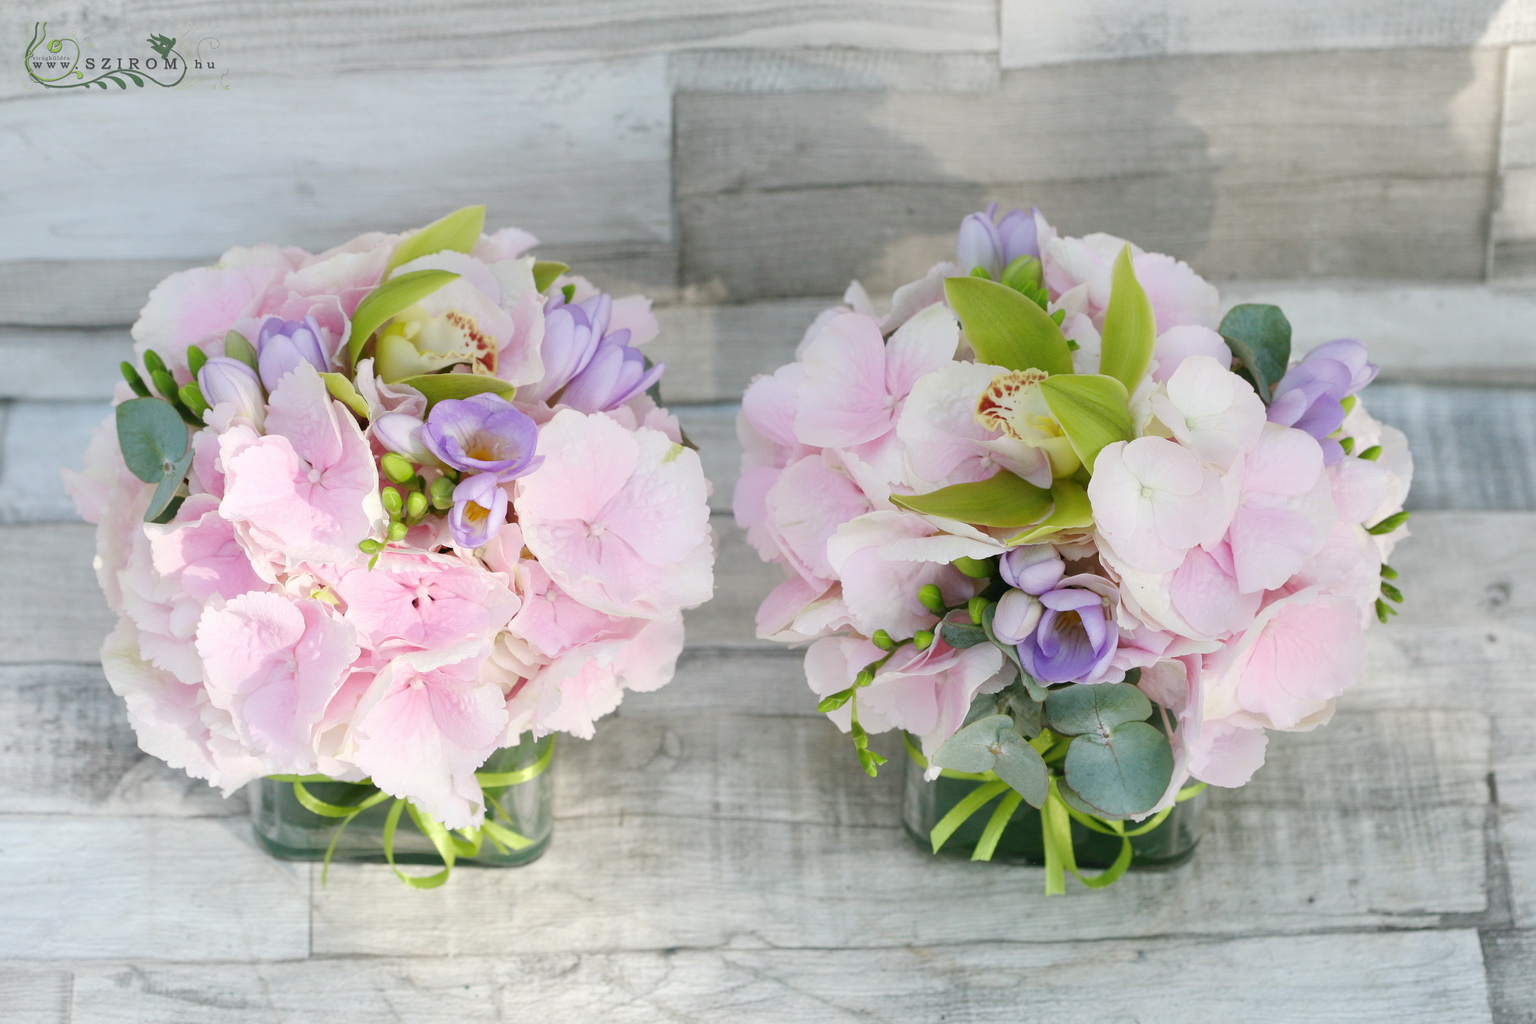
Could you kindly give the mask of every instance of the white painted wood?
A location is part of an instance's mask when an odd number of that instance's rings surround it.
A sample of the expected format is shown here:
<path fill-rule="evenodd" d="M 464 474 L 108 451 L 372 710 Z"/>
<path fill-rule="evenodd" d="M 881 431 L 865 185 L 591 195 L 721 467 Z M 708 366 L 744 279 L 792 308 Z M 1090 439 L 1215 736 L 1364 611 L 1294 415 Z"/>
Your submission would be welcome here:
<path fill-rule="evenodd" d="M 336 961 L 323 959 L 280 964 L 114 966 L 85 964 L 75 972 L 73 1024 L 308 1024 L 319 1011 L 333 1024 L 367 1024 L 387 1018 L 422 1024 L 480 1024 L 537 1017 L 643 1024 L 659 1020 L 799 1021 L 956 1020 L 985 1024 L 1038 1020 L 1097 1024 L 1107 1019 L 1134 1019 L 1145 1024 L 1183 1024 L 1192 1019 L 1231 1020 L 1254 1024 L 1379 1020 L 1416 1024 L 1490 1021 L 1477 932 L 1459 928 L 1442 932 L 1374 933 L 1248 938 L 1215 943 L 1175 939 L 1156 942 L 1058 943 L 916 947 L 894 950 L 683 950 L 654 953 Z"/>
<path fill-rule="evenodd" d="M 1532 1009 L 1536 1004 L 1536 973 L 1531 970 L 1536 961 L 1536 935 L 1528 931 L 1485 930 L 1481 936 L 1488 982 L 1489 1000 L 1495 1021 L 1523 1023 L 1530 1020 Z"/>
<path fill-rule="evenodd" d="M 978 93 L 994 90 L 1000 77 L 996 52 L 963 53 L 880 51 L 839 47 L 764 50 L 703 50 L 681 51 L 671 55 L 671 77 L 674 90 L 688 92 L 740 92 L 761 93 L 858 90 L 931 91 Z"/>
<path fill-rule="evenodd" d="M 37 960 L 123 958 L 197 960 L 281 959 L 308 954 L 309 870 L 273 860 L 255 848 L 247 822 L 203 819 L 42 817 L 0 814 L 0 868 L 9 880 L 0 935 L 0 959 Z"/>
<path fill-rule="evenodd" d="M 1247 4 L 1223 0 L 1176 0 L 1152 5 L 1126 0 L 1091 0 L 1070 5 L 1035 4 L 1025 0 L 1002 0 L 1002 62 L 1005 67 L 1040 66 L 1072 62 L 1181 54 L 1258 53 L 1427 47 L 1466 47 L 1536 40 L 1536 6 L 1524 0 L 1353 0 L 1347 3 L 1301 0 L 1280 4 Z"/>
<path fill-rule="evenodd" d="M 587 63 L 415 73 L 366 72 L 316 79 L 250 73 L 227 92 L 144 89 L 104 98 L 33 91 L 5 102 L 0 127 L 22 144 L 0 150 L 0 180 L 28 202 L 9 205 L 0 219 L 0 260 L 201 258 L 229 246 L 268 241 L 322 250 L 368 230 L 402 230 L 468 203 L 486 202 L 491 226 L 514 224 L 541 236 L 553 255 L 572 243 L 616 245 L 670 242 L 670 103 L 664 56 Z"/>
<path fill-rule="evenodd" d="M 1490 275 L 1493 279 L 1527 284 L 1536 279 L 1536 46 L 1516 46 L 1509 50 L 1506 60 L 1506 75 L 1502 119 L 1500 162 L 1501 177 L 1499 201 L 1491 224 Z"/>
<path fill-rule="evenodd" d="M 88 329 L 52 329 L 32 327 L 0 327 L 0 364 L 7 370 L 0 380 L 0 398 L 40 400 L 107 399 L 120 378 L 119 363 L 132 357 L 131 339 L 126 328 Z"/>
<path fill-rule="evenodd" d="M 92 431 L 111 411 L 106 402 L 23 402 L 12 405 L 6 418 L 3 443 L 0 447 L 0 523 L 77 521 L 74 505 L 66 492 L 60 470 L 79 468 Z"/>
<path fill-rule="evenodd" d="M 5 585 L 0 588 L 0 664 L 48 662 L 98 663 L 100 644 L 112 627 L 113 620 L 100 593 L 91 565 L 94 554 L 94 528 L 83 524 L 16 525 L 0 528 L 0 565 L 5 566 Z"/>
<path fill-rule="evenodd" d="M 73 978 L 70 970 L 20 963 L 0 963 L 0 1007 L 15 1020 L 39 1024 L 69 1024 L 69 1011 Z"/>

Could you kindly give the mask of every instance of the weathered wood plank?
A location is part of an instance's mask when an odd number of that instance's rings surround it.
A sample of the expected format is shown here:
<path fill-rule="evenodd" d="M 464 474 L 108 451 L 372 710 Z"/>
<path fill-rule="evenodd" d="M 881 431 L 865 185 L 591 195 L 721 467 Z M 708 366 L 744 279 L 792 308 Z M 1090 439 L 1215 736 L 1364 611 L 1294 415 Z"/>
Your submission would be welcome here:
<path fill-rule="evenodd" d="M 850 38 L 841 46 L 822 48 L 736 49 L 705 49 L 678 51 L 670 56 L 671 79 L 674 90 L 692 92 L 791 92 L 861 90 L 983 92 L 995 89 L 1000 75 L 996 52 L 959 53 L 887 51 L 852 48 L 845 44 L 857 42 Z"/>
<path fill-rule="evenodd" d="M 1494 213 L 1491 229 L 1490 278 L 1527 284 L 1536 278 L 1536 46 L 1515 46 L 1508 51 L 1502 118 L 1499 203 Z"/>
<path fill-rule="evenodd" d="M 45 967 L 21 963 L 0 963 L 0 1006 L 18 1022 L 36 1022 L 40 1024 L 69 1024 L 69 1010 L 73 977 L 69 969 Z"/>
<path fill-rule="evenodd" d="M 687 950 L 632 954 L 563 954 L 403 960 L 311 960 L 280 964 L 79 966 L 73 990 L 73 1024 L 302 1024 L 320 1013 L 335 1024 L 366 1024 L 389 1017 L 427 1024 L 478 1024 L 521 1019 L 536 1007 L 541 1018 L 633 1022 L 696 1020 L 835 1022 L 857 1020 L 961 1020 L 975 1024 L 1041 1020 L 1088 1023 L 1132 1018 L 1145 1024 L 1184 1024 L 1192 1012 L 1255 1024 L 1386 1019 L 1407 1024 L 1489 1021 L 1477 933 L 1459 928 L 1443 932 L 1365 933 L 1211 941 L 1186 940 L 909 947 L 896 950 Z"/>
<path fill-rule="evenodd" d="M 0 178 L 26 203 L 8 205 L 0 219 L 0 261 L 77 259 L 83 252 L 105 260 L 190 259 L 265 240 L 322 250 L 362 231 L 406 229 L 466 203 L 486 202 L 490 225 L 515 224 L 542 237 L 553 253 L 571 244 L 661 244 L 670 243 L 670 100 L 664 56 L 596 62 L 399 75 L 393 71 L 310 78 L 253 75 L 229 91 L 131 90 L 106 102 L 76 102 L 61 116 L 60 97 L 40 89 L 7 101 L 0 124 L 19 143 L 0 152 Z M 59 159 L 60 152 L 75 153 L 80 139 L 89 139 L 92 151 L 113 153 L 112 174 L 87 159 Z M 282 143 L 251 126 L 267 124 L 273 111 L 282 111 Z M 369 191 L 373 168 L 389 165 L 388 189 Z M 178 144 L 146 144 L 165 137 L 169 124 L 183 126 Z M 358 110 L 387 112 L 387 118 L 357 117 Z"/>
<path fill-rule="evenodd" d="M 1492 46 L 1536 39 L 1536 8 L 1528 2 L 1491 0 L 1354 0 L 1346 4 L 1331 4 L 1321 0 L 1303 0 L 1282 5 L 1249 5 L 1222 0 L 1176 0 L 1156 5 L 1137 4 L 1131 0 L 1095 0 L 1066 7 L 1032 4 L 1025 0 L 1002 0 L 1002 61 L 1005 67 L 1037 66 L 1072 62 L 1179 54 L 1216 54 L 1377 49 Z"/>
<path fill-rule="evenodd" d="M 308 954 L 310 871 L 274 860 L 255 848 L 246 822 L 199 819 L 41 817 L 0 814 L 0 867 L 10 879 L 23 881 L 7 888 L 5 927 L 0 930 L 0 959 L 35 960 L 122 958 L 196 960 L 299 958 Z"/>
<path fill-rule="evenodd" d="M 1484 930 L 1480 936 L 1488 983 L 1490 1005 L 1496 1024 L 1536 1024 L 1536 961 L 1536 934 L 1529 931 L 1502 931 Z"/>
<path fill-rule="evenodd" d="M 12 403 L 5 419 L 5 431 L 0 450 L 0 523 L 78 521 L 73 504 L 65 490 L 61 469 L 79 469 L 92 430 L 105 418 L 110 409 L 105 402 L 28 402 Z"/>
<path fill-rule="evenodd" d="M 0 363 L 7 371 L 0 383 L 0 398 L 35 400 L 106 400 L 121 377 L 118 363 L 133 356 L 128 330 L 121 327 L 97 329 L 22 327 L 0 327 Z"/>
<path fill-rule="evenodd" d="M 993 96 L 810 94 L 767 96 L 679 93 L 676 106 L 677 176 L 685 284 L 716 284 L 736 299 L 827 292 L 855 275 L 881 290 L 917 276 L 946 251 L 958 217 L 990 200 L 1038 205 L 1067 232 L 1107 230 L 1183 257 L 1213 278 L 1354 276 L 1450 279 L 1482 277 L 1496 146 L 1501 56 L 1481 50 L 1452 62 L 1438 49 L 1092 63 L 1006 73 Z"/>
<path fill-rule="evenodd" d="M 113 619 L 100 593 L 91 564 L 94 556 L 94 528 L 83 524 L 56 524 L 0 527 L 0 564 L 6 565 L 6 585 L 0 589 L 0 664 L 47 662 L 97 663 L 100 644 L 112 627 Z"/>
<path fill-rule="evenodd" d="M 155 19 L 196 26 L 222 41 L 232 90 L 261 74 L 436 68 L 461 69 L 513 63 L 583 60 L 691 48 L 840 48 L 932 52 L 997 51 L 998 44 L 997 0 L 868 0 L 795 3 L 784 0 L 689 0 L 661 5 L 630 0 L 533 0 L 512 6 L 456 1 L 420 9 L 379 3 L 307 5 L 297 20 L 290 10 L 248 0 L 232 3 L 184 0 L 171 4 L 129 0 L 95 11 L 53 0 L 28 10 L 28 17 L 49 21 L 54 32 L 119 45 L 125 54 L 149 54 L 140 37 L 155 28 Z"/>

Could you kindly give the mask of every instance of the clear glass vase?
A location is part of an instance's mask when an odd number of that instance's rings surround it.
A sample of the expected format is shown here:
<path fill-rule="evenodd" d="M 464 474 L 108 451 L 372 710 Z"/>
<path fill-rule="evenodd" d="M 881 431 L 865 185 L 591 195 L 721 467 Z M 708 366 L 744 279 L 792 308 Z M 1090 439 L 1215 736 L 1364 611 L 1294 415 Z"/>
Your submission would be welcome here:
<path fill-rule="evenodd" d="M 348 819 L 319 814 L 301 804 L 294 782 L 265 777 L 252 784 L 250 791 L 251 817 L 256 838 L 271 855 L 286 860 L 324 860 L 334 839 L 331 861 L 386 862 L 385 828 L 394 800 L 386 799 Z M 526 735 L 519 744 L 496 751 L 479 770 L 480 774 L 523 772 L 531 776 L 512 785 L 483 785 L 491 820 L 528 841 L 526 845 L 495 844 L 486 838 L 475 855 L 458 857 L 457 864 L 502 867 L 519 866 L 536 860 L 548 846 L 553 830 L 551 763 L 554 734 L 535 740 Z M 392 842 L 392 855 L 397 864 L 443 864 L 433 842 L 416 825 L 409 814 L 400 814 Z M 337 807 L 355 807 L 380 792 L 372 784 L 329 781 L 304 781 L 304 790 L 316 800 Z"/>
<path fill-rule="evenodd" d="M 1176 804 L 1161 824 L 1139 835 L 1131 835 L 1132 858 L 1129 870 L 1164 870 L 1179 866 L 1192 858 L 1204 828 L 1206 794 L 1202 791 Z M 932 852 L 931 830 L 961 800 L 977 789 L 976 780 L 940 777 L 930 782 L 924 778 L 924 767 L 912 758 L 905 758 L 903 824 L 911 840 L 926 852 Z M 1042 865 L 1046 862 L 1040 811 L 1022 802 L 1008 822 L 990 859 L 995 862 Z M 1079 868 L 1108 868 L 1122 852 L 1122 838 L 1097 832 L 1074 820 L 1071 824 L 1072 845 Z M 938 856 L 970 859 L 988 823 L 995 801 L 960 825 L 939 850 Z M 1128 831 L 1134 832 L 1138 826 L 1128 821 Z"/>

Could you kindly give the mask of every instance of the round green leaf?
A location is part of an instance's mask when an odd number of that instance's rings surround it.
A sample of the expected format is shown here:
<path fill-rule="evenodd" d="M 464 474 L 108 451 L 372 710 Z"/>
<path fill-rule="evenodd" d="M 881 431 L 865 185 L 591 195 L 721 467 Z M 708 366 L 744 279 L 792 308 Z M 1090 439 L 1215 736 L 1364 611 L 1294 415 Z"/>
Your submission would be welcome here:
<path fill-rule="evenodd" d="M 999 731 L 1004 728 L 1011 732 L 1012 721 L 1007 715 L 995 714 L 978 720 L 959 730 L 947 740 L 931 758 L 932 763 L 944 768 L 966 772 L 983 772 L 992 769 L 999 743 Z"/>
<path fill-rule="evenodd" d="M 1267 404 L 1272 400 L 1272 388 L 1286 372 L 1291 350 L 1291 326 L 1282 311 L 1276 306 L 1264 304 L 1242 304 L 1232 308 L 1221 321 L 1219 331 L 1251 380 L 1261 399 Z"/>
<path fill-rule="evenodd" d="M 1103 737 L 1124 723 L 1145 721 L 1152 713 L 1152 703 L 1135 687 L 1124 683 L 1116 684 L 1101 683 L 1097 684 L 1077 684 L 1051 690 L 1045 701 L 1046 724 L 1055 732 L 1071 736 L 1093 733 Z"/>
<path fill-rule="evenodd" d="M 1040 754 L 1011 728 L 999 729 L 997 740 L 999 749 L 992 767 L 994 773 L 1022 796 L 1032 807 L 1041 808 L 1049 793 L 1049 771 Z"/>
<path fill-rule="evenodd" d="M 177 410 L 168 402 L 155 398 L 134 398 L 119 404 L 116 409 L 116 425 L 120 448 L 126 465 L 137 478 L 148 483 L 157 483 L 173 471 L 178 462 L 188 452 L 189 438 L 187 427 Z"/>
<path fill-rule="evenodd" d="M 1172 778 L 1173 756 L 1166 736 L 1147 722 L 1131 721 L 1114 728 L 1107 737 L 1096 733 L 1080 734 L 1069 746 L 1064 765 L 1066 781 L 1081 799 L 1100 813 L 1121 818 L 1147 812 L 1161 799 Z"/>

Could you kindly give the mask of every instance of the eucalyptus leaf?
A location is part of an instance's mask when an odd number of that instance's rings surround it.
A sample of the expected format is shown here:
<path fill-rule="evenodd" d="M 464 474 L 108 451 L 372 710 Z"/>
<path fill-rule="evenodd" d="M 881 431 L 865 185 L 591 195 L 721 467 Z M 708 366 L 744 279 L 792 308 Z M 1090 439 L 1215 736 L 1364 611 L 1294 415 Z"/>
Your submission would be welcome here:
<path fill-rule="evenodd" d="M 535 290 L 542 293 L 548 289 L 559 277 L 570 269 L 568 264 L 557 261 L 545 261 L 541 260 L 535 262 L 532 269 Z"/>
<path fill-rule="evenodd" d="M 1007 715 L 995 714 L 980 719 L 955 732 L 932 756 L 931 762 L 940 767 L 958 771 L 978 773 L 990 770 L 996 757 L 995 749 L 999 744 L 999 730 L 1006 729 L 1011 733 L 1012 721 Z"/>
<path fill-rule="evenodd" d="M 488 375 L 468 373 L 445 373 L 414 376 L 402 379 L 398 383 L 414 388 L 427 398 L 429 409 L 437 403 L 447 399 L 463 399 L 484 393 L 491 393 L 510 400 L 516 390 L 510 383 Z"/>
<path fill-rule="evenodd" d="M 1266 405 L 1272 401 L 1274 385 L 1285 375 L 1291 352 L 1291 326 L 1282 311 L 1276 306 L 1264 304 L 1241 304 L 1232 308 L 1221 321 L 1219 331 L 1241 364 L 1243 370 Z"/>
<path fill-rule="evenodd" d="M 369 407 L 350 379 L 343 374 L 335 372 L 321 372 L 320 376 L 324 381 L 331 396 L 340 401 L 364 420 L 369 419 Z"/>
<path fill-rule="evenodd" d="M 1026 695 L 1021 699 L 1009 699 L 1004 709 L 1013 720 L 1015 731 L 1025 738 L 1032 739 L 1041 734 L 1043 723 L 1043 705 Z"/>
<path fill-rule="evenodd" d="M 1143 721 L 1153 713 L 1152 703 L 1136 687 L 1121 683 L 1101 683 L 1097 684 L 1075 684 L 1050 691 L 1044 706 L 1046 724 L 1055 732 L 1071 736 L 1091 734 L 1106 736 L 1116 727 L 1124 723 Z"/>
<path fill-rule="evenodd" d="M 157 483 L 170 474 L 189 449 L 189 433 L 181 415 L 170 403 L 157 398 L 148 397 L 127 400 L 117 406 L 115 416 L 119 444 L 126 465 L 137 478 L 147 483 Z"/>
<path fill-rule="evenodd" d="M 169 522 L 173 518 L 183 499 L 177 496 L 190 468 L 195 453 L 190 447 L 160 480 L 151 496 L 144 518 L 146 522 L 161 524 Z"/>
<path fill-rule="evenodd" d="M 999 749 L 991 769 L 994 773 L 1022 796 L 1026 802 L 1037 809 L 1043 806 L 1049 791 L 1049 771 L 1040 754 L 1011 728 L 999 730 L 997 740 Z"/>
<path fill-rule="evenodd" d="M 1065 778 L 1077 795 L 1099 813 L 1121 817 L 1144 813 L 1156 805 L 1166 791 L 1173 774 L 1173 757 L 1167 737 L 1146 722 L 1132 721 L 1117 726 L 1107 737 L 1094 733 L 1080 735 L 1071 742 L 1064 763 Z"/>
<path fill-rule="evenodd" d="M 1128 243 L 1118 255 L 1113 266 L 1111 295 L 1105 313 L 1099 373 L 1117 379 L 1130 392 L 1134 391 L 1147 372 L 1155 348 L 1157 328 L 1153 307 L 1134 273 L 1131 248 Z"/>
<path fill-rule="evenodd" d="M 431 223 L 408 236 L 397 245 L 385 269 L 385 276 L 398 267 L 415 259 L 447 250 L 463 253 L 471 252 L 480 239 L 483 231 L 485 208 L 482 204 L 459 209 Z"/>
<path fill-rule="evenodd" d="M 1002 713 L 999 706 L 997 694 L 977 694 L 973 699 L 961 726 L 963 728 L 975 721 Z"/>
<path fill-rule="evenodd" d="M 986 632 L 978 626 L 951 622 L 945 622 L 940 625 L 939 633 L 943 640 L 950 646 L 957 649 L 966 649 L 989 641 Z"/>
<path fill-rule="evenodd" d="M 408 272 L 389 279 L 364 298 L 355 309 L 351 319 L 351 333 L 348 345 L 348 363 L 355 367 L 371 335 L 391 318 L 458 278 L 458 274 L 442 270 L 433 269 Z"/>
<path fill-rule="evenodd" d="M 1102 375 L 1059 375 L 1040 382 L 1041 394 L 1083 464 L 1091 472 L 1098 453 L 1108 444 L 1133 438 L 1135 434 L 1128 407 L 1129 395 L 1124 385 L 1114 377 Z"/>
<path fill-rule="evenodd" d="M 892 495 L 891 500 L 896 504 L 914 511 L 981 526 L 1015 528 L 1033 525 L 1050 509 L 1050 492 L 1029 483 L 1011 473 L 1005 471 L 982 481 L 952 485 L 927 494 L 910 496 Z"/>
<path fill-rule="evenodd" d="M 1039 305 L 1007 285 L 975 277 L 958 277 L 945 280 L 946 299 L 958 317 L 978 361 L 1014 370 L 1037 368 L 1049 374 L 1070 374 L 1073 369 L 1070 350 L 1059 326 Z"/>
<path fill-rule="evenodd" d="M 1085 488 L 1070 479 L 1064 478 L 1054 481 L 1051 490 L 1052 512 L 1037 525 L 1008 539 L 1007 544 L 1011 546 L 1039 543 L 1065 530 L 1081 529 L 1092 525 L 1094 521 L 1091 505 Z"/>
<path fill-rule="evenodd" d="M 996 603 L 991 603 L 983 610 L 981 626 L 988 639 L 1001 649 L 1006 659 L 1010 661 L 1019 672 L 1021 680 L 1028 676 L 1024 671 L 1015 645 L 1004 643 L 998 640 L 993 627 L 996 610 Z"/>
<path fill-rule="evenodd" d="M 244 362 L 253 370 L 259 370 L 258 354 L 251 342 L 238 332 L 231 330 L 226 335 L 224 342 L 224 351 L 226 356 Z"/>

